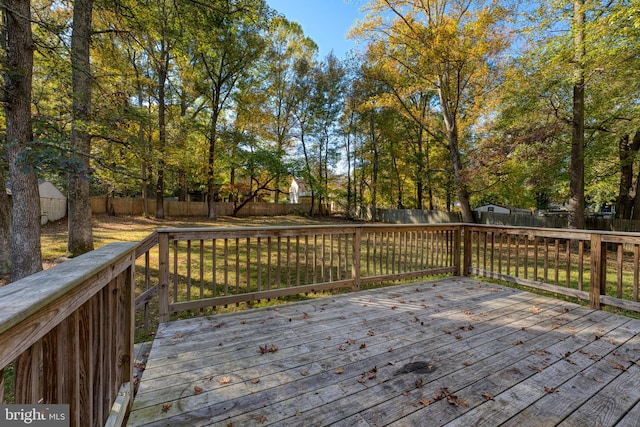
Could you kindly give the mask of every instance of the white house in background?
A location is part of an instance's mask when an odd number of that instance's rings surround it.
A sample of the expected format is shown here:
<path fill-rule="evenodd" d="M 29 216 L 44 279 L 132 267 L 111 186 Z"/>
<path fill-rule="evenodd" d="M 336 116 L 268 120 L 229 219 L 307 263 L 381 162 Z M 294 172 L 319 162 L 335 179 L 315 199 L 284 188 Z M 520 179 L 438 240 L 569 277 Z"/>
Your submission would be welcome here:
<path fill-rule="evenodd" d="M 51 181 L 39 180 L 39 190 L 41 214 L 41 224 L 43 225 L 50 221 L 55 221 L 64 218 L 67 213 L 67 198 Z M 7 185 L 7 193 L 11 196 L 11 192 L 8 182 Z"/>
<path fill-rule="evenodd" d="M 520 208 L 516 208 L 510 207 L 494 204 L 488 204 L 475 208 L 474 211 L 479 212 L 487 212 L 505 214 L 526 214 L 530 215 L 532 214 L 531 210 Z"/>
<path fill-rule="evenodd" d="M 291 177 L 291 183 L 289 189 L 289 195 L 290 203 L 295 204 L 300 203 L 300 200 L 305 197 L 310 197 L 311 193 L 307 189 L 305 181 L 299 178 Z"/>

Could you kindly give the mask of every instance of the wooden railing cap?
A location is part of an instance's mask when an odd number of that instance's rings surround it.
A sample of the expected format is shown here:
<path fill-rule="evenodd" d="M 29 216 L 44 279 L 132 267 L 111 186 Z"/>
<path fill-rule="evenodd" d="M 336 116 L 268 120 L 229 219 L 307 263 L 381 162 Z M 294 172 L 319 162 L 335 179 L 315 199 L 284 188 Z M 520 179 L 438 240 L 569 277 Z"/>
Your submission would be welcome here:
<path fill-rule="evenodd" d="M 130 242 L 110 244 L 53 267 L 4 286 L 0 288 L 0 334 L 14 326 L 73 289 L 85 281 L 129 254 L 137 247 L 138 243 Z"/>

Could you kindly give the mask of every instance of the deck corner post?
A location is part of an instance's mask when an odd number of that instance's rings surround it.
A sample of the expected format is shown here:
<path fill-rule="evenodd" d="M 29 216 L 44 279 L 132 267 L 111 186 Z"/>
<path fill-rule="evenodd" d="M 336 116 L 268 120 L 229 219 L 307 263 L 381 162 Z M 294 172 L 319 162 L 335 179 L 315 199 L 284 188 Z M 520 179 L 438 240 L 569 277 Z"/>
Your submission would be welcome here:
<path fill-rule="evenodd" d="M 601 234 L 595 233 L 591 233 L 591 268 L 590 291 L 590 308 L 595 309 L 601 309 L 600 296 L 606 294 L 606 243 L 603 242 Z"/>
<path fill-rule="evenodd" d="M 461 234 L 459 242 L 461 238 L 463 242 L 463 253 L 462 268 L 461 275 L 465 276 L 469 276 L 471 267 L 471 254 L 472 244 L 471 233 L 470 229 L 468 225 L 460 225 L 460 234 Z M 460 265 L 458 262 L 458 266 Z"/>
<path fill-rule="evenodd" d="M 359 291 L 361 286 L 361 264 L 360 262 L 362 249 L 361 246 L 361 239 L 362 227 L 356 227 L 354 232 L 353 239 L 352 267 L 352 278 L 353 282 L 352 289 L 355 291 Z"/>
<path fill-rule="evenodd" d="M 160 323 L 169 321 L 169 237 L 167 233 L 158 233 L 158 238 L 159 274 L 158 292 L 159 308 L 159 319 Z"/>

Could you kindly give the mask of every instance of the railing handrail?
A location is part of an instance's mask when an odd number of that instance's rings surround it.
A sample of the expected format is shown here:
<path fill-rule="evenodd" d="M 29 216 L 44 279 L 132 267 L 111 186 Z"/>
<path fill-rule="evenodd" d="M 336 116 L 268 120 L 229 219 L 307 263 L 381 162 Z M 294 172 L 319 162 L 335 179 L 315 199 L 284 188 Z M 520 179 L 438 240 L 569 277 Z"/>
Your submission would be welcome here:
<path fill-rule="evenodd" d="M 44 307 L 57 300 L 84 284 L 89 283 L 92 278 L 98 279 L 101 272 L 117 263 L 127 255 L 140 244 L 133 242 L 123 242 L 121 243 L 113 243 L 77 257 L 4 286 L 0 287 L 0 298 L 3 302 L 0 314 L 0 335 L 15 326 Z M 43 325 L 44 334 L 56 326 L 58 322 Z"/>

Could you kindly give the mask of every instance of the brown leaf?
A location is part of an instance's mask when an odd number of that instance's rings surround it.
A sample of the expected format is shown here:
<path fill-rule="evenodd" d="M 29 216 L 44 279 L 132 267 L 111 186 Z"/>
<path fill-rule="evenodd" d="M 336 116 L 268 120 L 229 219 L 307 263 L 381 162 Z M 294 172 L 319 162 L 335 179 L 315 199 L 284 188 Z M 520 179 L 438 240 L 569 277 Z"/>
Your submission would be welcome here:
<path fill-rule="evenodd" d="M 555 388 L 550 388 L 546 386 L 544 388 L 545 392 L 549 393 L 550 394 L 554 393 L 558 393 L 558 390 Z"/>
<path fill-rule="evenodd" d="M 409 391 L 405 391 L 401 394 L 403 394 L 403 396 L 409 396 L 410 392 L 409 394 Z"/>
<path fill-rule="evenodd" d="M 305 312 L 303 312 L 303 319 L 308 319 L 312 317 L 310 316 Z"/>
<path fill-rule="evenodd" d="M 259 378 L 255 378 L 251 380 L 251 383 L 256 384 L 257 384 L 261 381 L 260 380 Z"/>
<path fill-rule="evenodd" d="M 255 416 L 255 421 L 260 424 L 262 424 L 267 420 L 266 416 L 262 415 L 259 415 Z"/>
<path fill-rule="evenodd" d="M 340 367 L 336 369 L 335 372 L 336 374 L 340 374 L 344 373 L 344 368 Z"/>
<path fill-rule="evenodd" d="M 369 336 L 374 336 L 375 334 L 376 333 L 372 330 L 369 330 L 367 334 Z"/>
<path fill-rule="evenodd" d="M 471 311 L 465 311 L 464 314 L 468 315 L 472 315 L 474 313 Z"/>
<path fill-rule="evenodd" d="M 462 364 L 467 367 L 474 365 L 472 364 L 474 363 L 470 362 L 467 361 Z"/>
<path fill-rule="evenodd" d="M 164 413 L 168 412 L 172 405 L 172 403 L 164 403 L 162 406 L 162 412 Z"/>
<path fill-rule="evenodd" d="M 348 349 L 347 348 L 345 345 L 341 345 L 339 348 L 340 351 L 344 351 Z"/>
<path fill-rule="evenodd" d="M 223 385 L 227 384 L 231 382 L 231 378 L 226 376 L 222 378 L 219 383 L 222 385 Z"/>
<path fill-rule="evenodd" d="M 194 389 L 194 393 L 197 395 L 202 393 L 203 389 L 201 387 L 197 386 L 195 386 Z"/>
<path fill-rule="evenodd" d="M 377 367 L 374 367 L 374 368 L 369 371 L 368 371 L 367 375 L 368 379 L 374 379 L 376 377 L 377 373 Z"/>
<path fill-rule="evenodd" d="M 396 310 L 398 307 L 395 305 L 391 307 L 392 310 Z"/>
<path fill-rule="evenodd" d="M 456 339 L 462 339 L 462 335 L 458 334 L 456 334 L 454 335 Z"/>
<path fill-rule="evenodd" d="M 424 382 L 423 379 L 420 378 L 416 380 L 415 383 L 416 388 L 422 388 L 424 386 Z"/>
<path fill-rule="evenodd" d="M 299 373 L 303 376 L 308 376 L 309 374 L 309 372 L 305 370 L 303 371 L 302 371 Z"/>
<path fill-rule="evenodd" d="M 366 343 L 362 343 L 359 347 L 359 349 L 363 349 L 366 348 Z"/>
<path fill-rule="evenodd" d="M 173 339 L 177 339 L 182 338 L 182 334 L 180 332 L 176 332 L 176 333 L 173 337 Z"/>
<path fill-rule="evenodd" d="M 429 406 L 431 402 L 429 399 L 423 399 L 419 401 L 423 406 Z"/>
<path fill-rule="evenodd" d="M 273 353 L 278 351 L 278 347 L 276 345 L 266 346 L 266 344 L 263 348 L 263 346 L 259 346 L 259 352 L 260 354 Z"/>
<path fill-rule="evenodd" d="M 516 340 L 518 341 L 513 342 L 512 345 L 515 346 L 524 344 L 525 343 L 521 340 Z"/>
<path fill-rule="evenodd" d="M 356 342 L 356 340 L 352 339 L 347 339 L 346 343 L 350 345 L 354 345 Z"/>
<path fill-rule="evenodd" d="M 494 399 L 494 395 L 492 393 L 488 392 L 484 392 L 483 391 L 482 396 L 485 400 L 492 400 Z"/>

